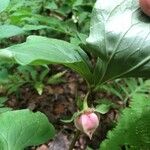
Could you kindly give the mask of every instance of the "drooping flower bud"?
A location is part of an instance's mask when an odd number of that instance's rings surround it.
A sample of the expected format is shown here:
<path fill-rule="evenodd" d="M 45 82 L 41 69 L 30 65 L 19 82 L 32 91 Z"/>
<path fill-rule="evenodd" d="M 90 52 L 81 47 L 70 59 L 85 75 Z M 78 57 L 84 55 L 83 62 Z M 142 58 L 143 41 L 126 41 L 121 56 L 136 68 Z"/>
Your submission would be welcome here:
<path fill-rule="evenodd" d="M 93 110 L 89 109 L 87 110 L 82 113 L 76 118 L 74 122 L 75 122 L 75 125 L 77 129 L 83 132 L 91 139 L 93 134 L 99 125 L 99 118 L 97 114 L 96 113 L 95 114 Z"/>

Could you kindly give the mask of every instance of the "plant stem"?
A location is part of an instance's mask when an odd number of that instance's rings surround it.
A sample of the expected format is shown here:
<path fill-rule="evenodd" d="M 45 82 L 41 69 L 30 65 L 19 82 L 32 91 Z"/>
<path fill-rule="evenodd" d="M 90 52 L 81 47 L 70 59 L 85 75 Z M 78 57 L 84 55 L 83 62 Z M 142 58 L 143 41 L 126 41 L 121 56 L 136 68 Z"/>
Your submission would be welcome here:
<path fill-rule="evenodd" d="M 72 141 L 70 145 L 69 150 L 73 150 L 74 146 L 75 146 L 76 142 L 78 139 L 80 135 L 80 131 L 78 130 L 77 130 Z"/>
<path fill-rule="evenodd" d="M 89 93 L 90 92 L 88 92 L 85 97 L 83 103 L 83 110 L 87 110 L 88 109 L 88 105 L 87 101 Z"/>

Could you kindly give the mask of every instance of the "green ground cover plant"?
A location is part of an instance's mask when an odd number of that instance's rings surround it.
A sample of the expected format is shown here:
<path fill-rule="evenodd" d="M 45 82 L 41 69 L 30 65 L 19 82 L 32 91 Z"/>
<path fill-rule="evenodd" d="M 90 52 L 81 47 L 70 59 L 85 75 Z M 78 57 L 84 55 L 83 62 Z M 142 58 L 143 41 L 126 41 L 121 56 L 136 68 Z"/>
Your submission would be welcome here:
<path fill-rule="evenodd" d="M 107 138 L 103 140 L 99 147 L 100 150 L 130 150 L 140 150 L 138 149 L 148 150 L 150 146 L 150 121 L 149 117 L 150 111 L 150 84 L 149 80 L 150 74 L 150 18 L 141 11 L 138 0 L 97 0 L 93 8 L 92 14 L 90 14 L 93 5 L 92 1 L 87 2 L 83 0 L 69 1 L 61 1 L 61 4 L 56 1 L 26 1 L 22 0 L 18 2 L 6 0 L 0 0 L 0 12 L 2 15 L 0 29 L 0 39 L 2 39 L 2 47 L 0 50 L 0 60 L 9 64 L 20 65 L 19 69 L 26 78 L 23 81 L 30 84 L 35 87 L 39 94 L 42 94 L 42 88 L 45 83 L 45 79 L 49 71 L 47 66 L 57 64 L 62 65 L 72 70 L 81 76 L 86 81 L 87 92 L 85 98 L 79 98 L 78 112 L 77 110 L 70 120 L 62 120 L 63 123 L 70 122 L 74 122 L 76 134 L 70 145 L 69 150 L 73 149 L 77 140 L 81 133 L 85 133 L 91 140 L 95 131 L 101 123 L 101 119 L 112 108 L 119 111 L 119 118 L 115 124 L 113 130 L 108 132 Z M 34 113 L 27 109 L 24 110 L 6 111 L 0 114 L 0 150 L 21 150 L 33 145 L 34 146 L 46 142 L 55 137 L 55 130 L 52 124 L 48 120 L 44 114 L 39 112 Z M 107 98 L 99 100 L 94 93 L 102 91 L 114 95 L 123 102 L 125 108 L 119 108 Z M 66 71 L 53 75 L 48 80 L 51 84 L 55 83 Z M 18 35 L 21 41 L 15 44 L 7 38 Z M 3 65 L 0 74 L 3 78 L 7 72 L 6 66 Z M 39 77 L 35 67 L 41 67 L 41 74 Z M 91 22 L 90 27 L 88 21 L 91 16 Z M 13 124 L 10 126 L 10 120 L 13 120 Z M 8 46 L 4 45 L 7 41 Z M 35 7 L 32 10 L 30 6 Z M 46 14 L 50 14 L 49 18 Z M 49 36 L 50 32 L 53 35 Z M 88 31 L 90 32 L 88 37 Z"/>

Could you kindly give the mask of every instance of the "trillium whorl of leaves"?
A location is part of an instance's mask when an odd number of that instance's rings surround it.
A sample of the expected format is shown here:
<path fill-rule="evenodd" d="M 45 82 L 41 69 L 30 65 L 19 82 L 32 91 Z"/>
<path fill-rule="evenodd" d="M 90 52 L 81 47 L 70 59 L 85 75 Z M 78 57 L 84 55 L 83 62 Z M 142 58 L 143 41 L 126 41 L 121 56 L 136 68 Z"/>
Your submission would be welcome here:
<path fill-rule="evenodd" d="M 150 77 L 150 18 L 145 15 L 142 11 L 139 5 L 139 1 L 135 0 L 97 0 L 95 6 L 93 10 L 93 14 L 91 23 L 90 34 L 87 40 L 87 42 L 91 50 L 100 60 L 99 67 L 98 65 L 99 74 L 97 78 L 99 77 L 99 83 L 101 83 L 111 79 L 122 77 Z"/>

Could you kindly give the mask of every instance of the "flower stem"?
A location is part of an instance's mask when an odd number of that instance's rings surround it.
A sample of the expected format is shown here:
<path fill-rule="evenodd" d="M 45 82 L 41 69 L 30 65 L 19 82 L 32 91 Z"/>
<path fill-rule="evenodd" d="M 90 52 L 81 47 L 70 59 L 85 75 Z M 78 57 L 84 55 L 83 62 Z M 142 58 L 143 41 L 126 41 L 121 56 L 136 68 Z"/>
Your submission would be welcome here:
<path fill-rule="evenodd" d="M 75 146 L 76 142 L 78 139 L 80 135 L 80 131 L 78 130 L 77 130 L 72 141 L 70 145 L 69 150 L 73 150 L 74 146 Z"/>
<path fill-rule="evenodd" d="M 88 109 L 88 105 L 87 101 L 89 94 L 89 92 L 88 92 L 85 97 L 83 103 L 83 110 L 87 110 Z"/>

